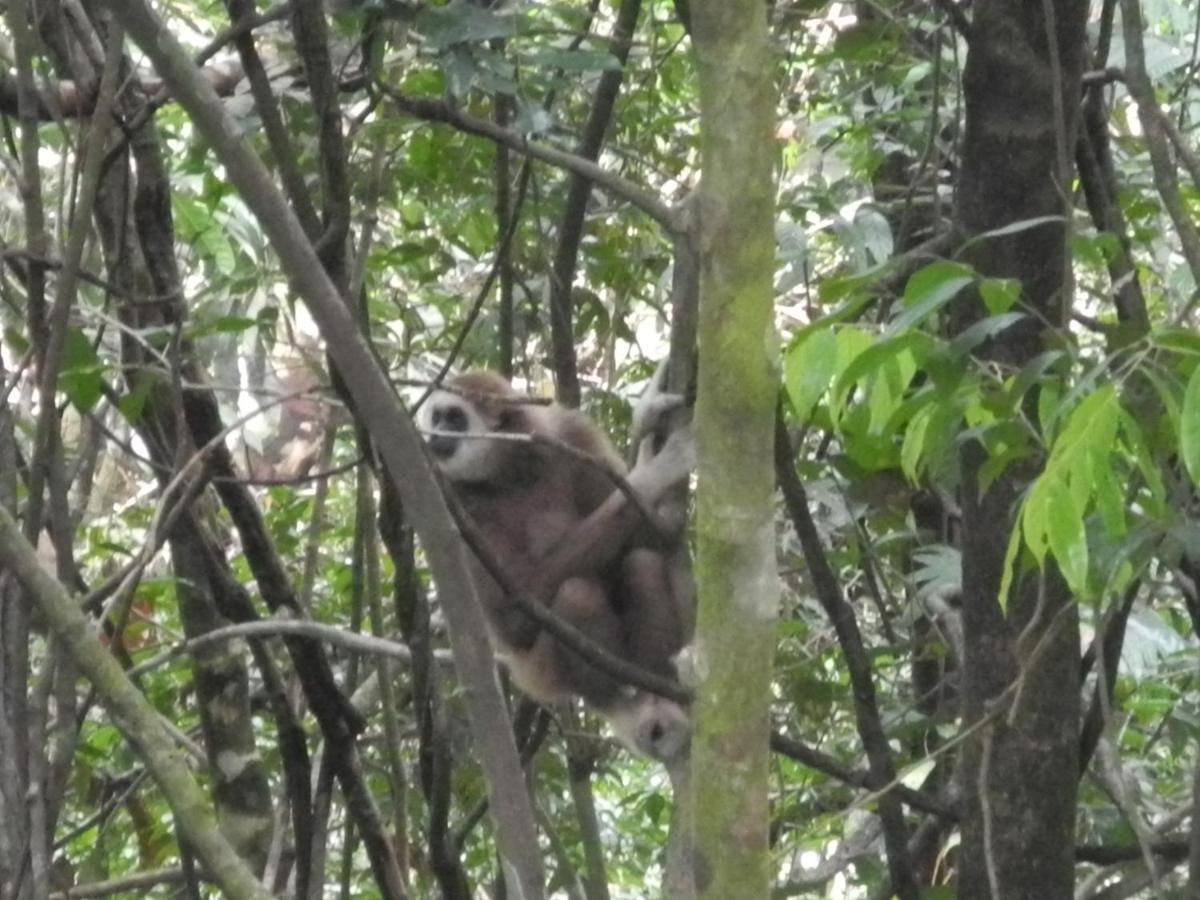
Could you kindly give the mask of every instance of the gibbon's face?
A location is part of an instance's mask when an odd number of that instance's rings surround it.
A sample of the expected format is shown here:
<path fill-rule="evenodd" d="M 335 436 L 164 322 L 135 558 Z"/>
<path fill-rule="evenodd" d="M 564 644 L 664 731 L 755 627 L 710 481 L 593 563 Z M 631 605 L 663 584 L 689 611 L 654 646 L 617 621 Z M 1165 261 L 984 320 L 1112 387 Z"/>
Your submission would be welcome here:
<path fill-rule="evenodd" d="M 419 423 L 431 452 L 443 474 L 452 481 L 461 482 L 486 481 L 493 475 L 499 460 L 499 448 L 484 436 L 493 430 L 474 405 L 462 397 L 448 392 L 435 391 L 421 410 Z"/>

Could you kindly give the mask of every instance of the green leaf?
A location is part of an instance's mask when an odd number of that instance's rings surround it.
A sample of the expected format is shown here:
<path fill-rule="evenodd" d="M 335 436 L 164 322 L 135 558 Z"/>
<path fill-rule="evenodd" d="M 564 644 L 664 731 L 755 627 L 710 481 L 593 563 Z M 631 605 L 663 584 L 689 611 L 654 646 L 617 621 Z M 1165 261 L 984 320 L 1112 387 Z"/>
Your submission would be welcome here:
<path fill-rule="evenodd" d="M 1185 390 L 1179 427 L 1180 443 L 1180 452 L 1190 477 L 1194 483 L 1200 483 L 1200 365 L 1193 370 Z"/>
<path fill-rule="evenodd" d="M 784 362 L 786 391 L 794 413 L 802 421 L 807 421 L 814 406 L 829 386 L 837 364 L 837 337 L 832 329 L 823 329 L 810 333 L 806 339 L 800 341 L 787 350 Z"/>
<path fill-rule="evenodd" d="M 927 434 L 936 409 L 935 405 L 927 405 L 918 411 L 912 418 L 905 432 L 902 444 L 900 459 L 902 470 L 910 482 L 916 483 L 920 475 L 920 466 Z"/>
<path fill-rule="evenodd" d="M 1019 221 L 976 235 L 962 245 L 959 249 L 959 254 L 976 244 L 990 239 L 1007 236 L 1048 224 L 1060 224 L 1064 222 L 1064 217 L 1059 215 L 1048 215 Z"/>
<path fill-rule="evenodd" d="M 514 16 L 508 15 L 498 15 L 468 0 L 453 0 L 442 7 L 425 7 L 416 19 L 416 27 L 432 49 L 439 50 L 454 44 L 468 42 L 482 42 L 494 39 L 511 37 L 516 32 Z"/>
<path fill-rule="evenodd" d="M 523 54 L 520 58 L 522 62 L 539 68 L 558 69 L 569 71 L 593 71 L 618 70 L 622 68 L 620 61 L 610 53 L 604 50 L 572 50 L 556 48 L 544 48 Z"/>
<path fill-rule="evenodd" d="M 1153 516 L 1161 516 L 1166 514 L 1165 489 L 1157 462 L 1147 443 L 1144 432 L 1134 416 L 1121 409 L 1120 418 L 1121 430 L 1149 492 L 1149 497 L 1144 493 L 1139 495 L 1142 503 L 1149 501 L 1147 512 Z"/>
<path fill-rule="evenodd" d="M 911 332 L 873 343 L 855 355 L 839 374 L 832 392 L 833 401 L 840 409 L 852 387 L 906 354 L 909 360 L 908 373 L 910 378 L 917 364 L 925 359 L 936 345 L 932 338 L 920 332 Z M 897 379 L 903 376 L 904 367 L 897 370 Z M 908 385 L 906 378 L 903 385 L 898 385 L 901 390 Z M 869 339 L 865 332 L 858 332 Z"/>
<path fill-rule="evenodd" d="M 67 331 L 64 347 L 63 364 L 58 377 L 58 386 L 79 411 L 88 412 L 94 407 L 102 394 L 103 380 L 103 366 L 88 337 L 82 330 L 73 327 Z"/>
<path fill-rule="evenodd" d="M 986 278 L 982 280 L 979 286 L 980 295 L 990 314 L 994 316 L 1008 312 L 1020 298 L 1021 286 L 1019 280 L 1013 279 Z"/>
<path fill-rule="evenodd" d="M 134 389 L 129 393 L 122 395 L 118 402 L 118 409 L 128 422 L 135 424 L 140 422 L 149 396 L 155 385 L 155 379 L 147 377 L 138 380 Z"/>
<path fill-rule="evenodd" d="M 1091 453 L 1091 467 L 1096 507 L 1105 530 L 1109 536 L 1115 537 L 1126 531 L 1125 518 L 1125 498 L 1112 467 L 1112 455 L 1094 449 Z"/>
<path fill-rule="evenodd" d="M 952 356 L 957 357 L 965 356 L 981 343 L 1026 317 L 1023 313 L 1002 313 L 1002 314 L 990 316 L 977 322 L 965 329 L 954 338 L 950 345 L 949 351 Z"/>
<path fill-rule="evenodd" d="M 1064 351 L 1058 350 L 1053 350 L 1042 353 L 1028 362 L 1022 369 L 1009 389 L 1009 398 L 1013 408 L 1017 406 L 1023 396 L 1052 366 L 1066 355 Z"/>
<path fill-rule="evenodd" d="M 1039 566 L 1043 565 L 1046 554 L 1050 547 L 1049 536 L 1049 507 L 1052 501 L 1048 481 L 1043 477 L 1035 481 L 1023 505 L 1021 515 L 1021 526 L 1026 544 L 1032 553 Z"/>
<path fill-rule="evenodd" d="M 1094 448 L 1108 452 L 1115 441 L 1120 411 L 1120 403 L 1113 385 L 1107 383 L 1088 396 L 1071 412 L 1064 428 L 1054 443 L 1051 454 L 1051 462 L 1066 457 L 1073 458 L 1076 451 L 1086 451 Z"/>
<path fill-rule="evenodd" d="M 860 355 L 870 350 L 875 344 L 875 336 L 857 327 L 845 327 L 836 331 L 837 360 L 834 372 L 837 379 L 829 397 L 830 414 L 835 420 L 839 417 L 847 399 L 839 393 L 843 373 L 853 365 Z M 845 389 L 853 388 L 853 382 L 848 382 Z"/>
<path fill-rule="evenodd" d="M 1010 531 L 1003 564 L 1001 583 L 999 587 L 997 601 L 1002 611 L 1007 609 L 1008 599 L 1015 573 L 1015 567 L 1020 548 L 1022 535 L 1022 529 L 1019 522 Z"/>
<path fill-rule="evenodd" d="M 975 274 L 971 268 L 962 264 L 943 260 L 939 260 L 914 273 L 907 282 L 902 300 L 905 308 L 889 325 L 885 334 L 891 336 L 920 323 L 950 301 L 963 289 L 975 281 Z"/>
<path fill-rule="evenodd" d="M 1151 334 L 1150 339 L 1153 345 L 1165 349 L 1192 355 L 1200 355 L 1200 335 L 1193 331 L 1179 328 L 1166 328 Z"/>
<path fill-rule="evenodd" d="M 1058 479 L 1050 479 L 1052 487 L 1048 491 L 1047 515 L 1046 522 L 1050 547 L 1068 585 L 1078 597 L 1085 593 L 1088 569 L 1088 550 L 1082 512 L 1075 502 L 1070 490 Z"/>

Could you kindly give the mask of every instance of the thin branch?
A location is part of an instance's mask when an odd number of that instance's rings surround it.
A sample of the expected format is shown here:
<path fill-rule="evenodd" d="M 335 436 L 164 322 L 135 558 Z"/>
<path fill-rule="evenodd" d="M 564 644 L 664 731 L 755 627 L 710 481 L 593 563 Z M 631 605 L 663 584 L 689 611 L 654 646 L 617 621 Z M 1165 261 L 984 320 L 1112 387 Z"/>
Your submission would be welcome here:
<path fill-rule="evenodd" d="M 547 145 L 530 142 L 525 136 L 510 129 L 505 129 L 486 119 L 470 115 L 443 102 L 408 96 L 384 83 L 378 83 L 379 90 L 393 102 L 400 111 L 420 119 L 449 125 L 465 133 L 486 138 L 532 158 L 583 176 L 603 190 L 631 204 L 669 231 L 675 230 L 674 210 L 655 194 L 602 167 L 591 161 Z"/>
<path fill-rule="evenodd" d="M 407 665 L 411 664 L 412 654 L 408 645 L 384 638 L 349 631 L 313 621 L 277 618 L 270 618 L 220 627 L 176 644 L 167 650 L 130 668 L 127 675 L 132 678 L 161 667 L 184 654 L 191 654 L 210 645 L 254 637 L 300 636 L 343 648 L 352 652 L 398 660 Z M 443 651 L 436 651 L 435 658 L 439 664 L 450 665 L 453 661 L 451 656 Z"/>
<path fill-rule="evenodd" d="M 574 308 L 572 293 L 588 202 L 592 189 L 591 180 L 574 171 L 569 178 L 548 285 L 546 305 L 549 311 L 551 330 L 551 350 L 559 400 L 569 407 L 577 407 L 581 401 L 574 336 Z M 641 0 L 621 0 L 613 27 L 611 51 L 619 65 L 602 73 L 598 81 L 592 105 L 575 153 L 577 157 L 595 162 L 599 158 L 624 76 L 624 72 L 641 6 Z"/>
<path fill-rule="evenodd" d="M 769 740 L 773 751 L 833 778 L 849 786 L 865 789 L 873 789 L 870 771 L 864 771 L 846 766 L 833 757 L 797 740 L 773 731 Z M 924 792 L 910 788 L 894 780 L 888 789 L 909 806 L 948 821 L 956 821 L 957 811 Z"/>
<path fill-rule="evenodd" d="M 0 506 L 0 558 L 25 587 L 85 677 L 96 687 L 102 704 L 144 762 L 169 802 L 181 833 L 223 892 L 236 900 L 269 900 L 270 894 L 259 886 L 256 879 L 218 830 L 212 818 L 208 800 L 179 754 L 153 708 L 121 669 L 114 657 L 102 646 L 84 616 L 63 586 L 43 569 L 33 547 L 25 540 L 12 516 Z"/>
<path fill-rule="evenodd" d="M 776 466 L 778 482 L 789 515 L 800 541 L 818 599 L 834 627 L 847 665 L 853 693 L 857 728 L 867 756 L 872 789 L 878 790 L 896 780 L 896 771 L 878 709 L 871 662 L 852 609 L 846 601 L 827 558 L 809 508 L 806 492 L 795 470 L 794 453 L 783 418 L 781 405 L 776 423 Z M 901 898 L 917 898 L 919 894 L 908 853 L 908 831 L 898 797 L 888 792 L 880 796 L 878 802 L 888 860 L 888 867 L 894 889 Z"/>
<path fill-rule="evenodd" d="M 1145 27 L 1141 14 L 1140 0 L 1121 0 L 1126 60 L 1127 86 L 1135 102 L 1152 165 L 1155 185 L 1179 238 L 1181 249 L 1196 283 L 1200 283 L 1200 236 L 1181 196 L 1177 174 L 1164 125 L 1165 117 L 1155 98 L 1153 85 L 1146 68 L 1143 34 Z M 1180 314 L 1180 320 L 1186 317 L 1196 301 L 1192 299 Z"/>

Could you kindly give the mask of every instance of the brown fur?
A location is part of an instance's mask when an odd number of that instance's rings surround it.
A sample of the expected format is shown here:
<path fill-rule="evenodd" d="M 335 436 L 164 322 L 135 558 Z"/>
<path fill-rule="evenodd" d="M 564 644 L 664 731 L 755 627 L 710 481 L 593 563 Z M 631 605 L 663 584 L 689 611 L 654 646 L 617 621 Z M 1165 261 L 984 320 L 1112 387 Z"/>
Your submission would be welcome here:
<path fill-rule="evenodd" d="M 614 488 L 612 480 L 595 466 L 543 444 L 466 436 L 451 450 L 452 439 L 443 438 L 442 465 L 462 504 L 513 583 L 536 592 L 554 613 L 612 654 L 663 676 L 674 677 L 672 658 L 690 638 L 690 596 L 678 597 L 662 551 L 635 546 L 639 520 L 628 517 L 600 549 L 595 567 L 572 574 L 558 584 L 543 584 L 547 558 L 581 535 L 583 526 L 595 524 Z M 499 655 L 506 660 L 518 687 L 544 703 L 578 695 L 602 713 L 629 718 L 638 696 L 542 631 L 500 588 L 476 560 L 473 575 L 488 617 L 492 641 Z M 527 403 L 500 375 L 474 370 L 451 380 L 448 393 L 431 397 L 431 422 L 448 422 L 456 404 L 469 404 L 486 431 L 499 434 L 539 435 L 582 451 L 622 474 L 625 468 L 607 438 L 587 416 L 565 408 Z M 686 715 L 667 701 L 653 699 L 656 717 L 664 701 L 673 708 L 669 716 L 686 724 Z M 472 452 L 481 461 L 476 467 L 462 461 Z M 467 447 L 485 440 L 486 451 Z M 655 755 L 655 747 L 638 746 Z M 660 731 L 657 721 L 649 729 Z"/>

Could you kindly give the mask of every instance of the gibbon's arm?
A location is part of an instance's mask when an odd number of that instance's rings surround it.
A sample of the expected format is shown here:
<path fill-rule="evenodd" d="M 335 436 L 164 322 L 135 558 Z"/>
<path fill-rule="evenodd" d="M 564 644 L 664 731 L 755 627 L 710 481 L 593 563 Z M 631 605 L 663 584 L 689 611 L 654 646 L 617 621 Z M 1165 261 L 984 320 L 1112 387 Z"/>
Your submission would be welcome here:
<path fill-rule="evenodd" d="M 605 501 L 559 541 L 538 564 L 534 584 L 530 585 L 533 595 L 543 600 L 554 592 L 568 578 L 596 573 L 617 560 L 627 548 L 628 540 L 642 524 L 642 512 L 619 490 L 613 490 Z M 648 507 L 653 508 L 671 488 L 686 480 L 695 466 L 695 444 L 690 424 L 674 431 L 658 453 L 650 459 L 641 459 L 627 477 L 629 484 Z"/>

